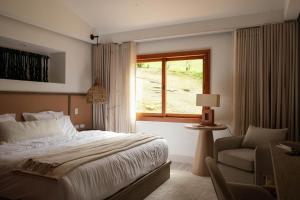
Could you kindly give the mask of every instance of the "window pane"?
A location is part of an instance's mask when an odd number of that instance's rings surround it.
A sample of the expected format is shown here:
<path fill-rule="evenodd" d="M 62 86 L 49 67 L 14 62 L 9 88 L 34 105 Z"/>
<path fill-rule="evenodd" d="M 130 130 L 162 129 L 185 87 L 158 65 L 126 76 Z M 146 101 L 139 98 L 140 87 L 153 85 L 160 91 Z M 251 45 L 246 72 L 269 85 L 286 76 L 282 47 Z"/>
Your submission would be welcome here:
<path fill-rule="evenodd" d="M 167 95 L 166 100 L 167 103 L 166 108 L 166 113 L 181 114 L 201 114 L 202 107 L 196 106 L 196 94 L 202 93 L 203 83 L 203 59 L 195 59 L 193 60 L 188 60 L 168 61 L 166 64 L 167 71 L 166 84 L 167 89 L 166 94 Z"/>
<path fill-rule="evenodd" d="M 148 62 L 138 63 L 136 69 L 136 98 L 137 112 L 142 113 L 161 113 L 162 111 L 162 63 L 163 62 L 160 61 L 156 62 Z"/>

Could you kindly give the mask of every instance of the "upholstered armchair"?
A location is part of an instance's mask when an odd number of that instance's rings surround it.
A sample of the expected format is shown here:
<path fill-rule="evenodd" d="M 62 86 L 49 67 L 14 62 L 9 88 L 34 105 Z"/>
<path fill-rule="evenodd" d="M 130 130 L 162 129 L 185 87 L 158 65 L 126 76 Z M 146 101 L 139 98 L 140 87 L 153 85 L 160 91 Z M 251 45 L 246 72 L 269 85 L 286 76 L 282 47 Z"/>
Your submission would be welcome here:
<path fill-rule="evenodd" d="M 217 139 L 214 144 L 214 158 L 216 162 L 218 167 L 223 175 L 227 181 L 231 182 L 235 182 L 261 185 L 265 184 L 265 177 L 273 177 L 273 170 L 270 152 L 269 149 L 269 142 L 279 142 L 285 140 L 287 132 L 287 129 L 272 129 L 258 128 L 250 125 L 245 136 L 236 136 L 221 138 Z"/>
<path fill-rule="evenodd" d="M 220 200 L 254 200 L 252 199 L 259 200 L 275 200 L 271 194 L 266 190 L 262 187 L 256 185 L 250 184 L 231 183 L 226 181 L 224 178 L 216 165 L 215 160 L 209 157 L 206 157 L 205 161 L 209 172 L 210 174 L 213 185 L 216 192 L 217 198 Z"/>

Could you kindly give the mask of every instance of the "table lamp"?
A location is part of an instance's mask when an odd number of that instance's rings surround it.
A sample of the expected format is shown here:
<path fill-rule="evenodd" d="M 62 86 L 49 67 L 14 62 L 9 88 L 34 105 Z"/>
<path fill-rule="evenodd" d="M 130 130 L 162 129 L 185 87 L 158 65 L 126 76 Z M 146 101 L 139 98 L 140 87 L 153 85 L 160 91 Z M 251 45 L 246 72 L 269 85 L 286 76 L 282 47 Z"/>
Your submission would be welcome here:
<path fill-rule="evenodd" d="M 220 95 L 216 94 L 197 94 L 196 99 L 196 106 L 213 107 L 219 107 L 220 105 Z M 203 109 L 202 114 L 202 116 L 201 125 L 210 126 L 215 126 L 214 121 L 214 110 L 209 108 L 207 109 Z"/>

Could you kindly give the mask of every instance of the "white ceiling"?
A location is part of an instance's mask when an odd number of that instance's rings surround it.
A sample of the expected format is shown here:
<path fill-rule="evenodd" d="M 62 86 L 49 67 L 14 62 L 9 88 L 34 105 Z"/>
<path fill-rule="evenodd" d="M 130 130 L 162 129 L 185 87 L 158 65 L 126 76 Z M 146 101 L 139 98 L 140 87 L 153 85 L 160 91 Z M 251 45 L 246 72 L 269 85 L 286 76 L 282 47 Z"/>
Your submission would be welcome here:
<path fill-rule="evenodd" d="M 253 14 L 274 11 L 284 11 L 287 0 L 64 0 L 69 7 L 80 17 L 93 27 L 94 27 L 97 33 L 102 34 L 115 33 L 119 32 L 149 28 L 198 21 L 228 17 Z"/>

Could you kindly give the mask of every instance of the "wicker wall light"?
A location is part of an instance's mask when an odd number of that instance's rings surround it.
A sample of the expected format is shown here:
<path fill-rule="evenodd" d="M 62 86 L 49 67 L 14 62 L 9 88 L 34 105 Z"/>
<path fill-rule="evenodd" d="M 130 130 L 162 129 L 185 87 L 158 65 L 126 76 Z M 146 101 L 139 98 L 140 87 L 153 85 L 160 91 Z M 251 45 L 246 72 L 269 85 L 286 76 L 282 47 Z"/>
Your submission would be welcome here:
<path fill-rule="evenodd" d="M 86 98 L 88 104 L 89 103 L 99 103 L 101 104 L 106 103 L 107 99 L 107 93 L 105 89 L 100 85 L 100 82 L 98 78 L 95 81 L 94 85 L 88 90 Z"/>

